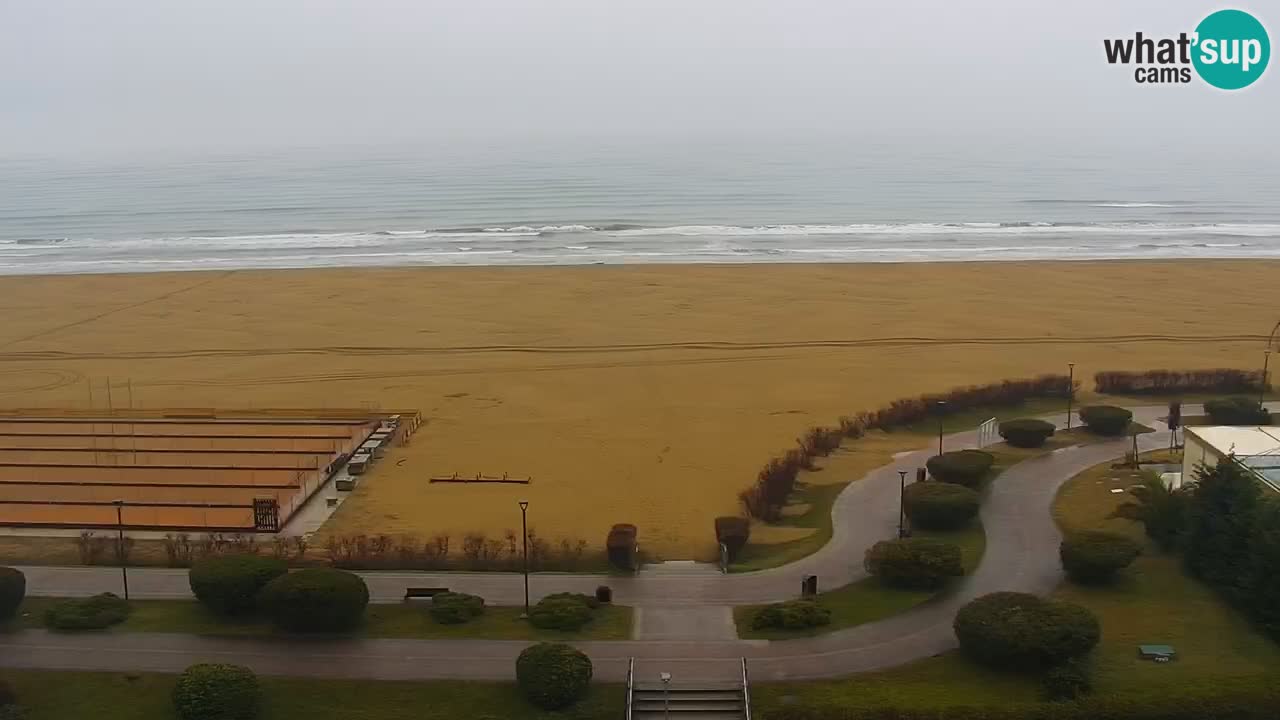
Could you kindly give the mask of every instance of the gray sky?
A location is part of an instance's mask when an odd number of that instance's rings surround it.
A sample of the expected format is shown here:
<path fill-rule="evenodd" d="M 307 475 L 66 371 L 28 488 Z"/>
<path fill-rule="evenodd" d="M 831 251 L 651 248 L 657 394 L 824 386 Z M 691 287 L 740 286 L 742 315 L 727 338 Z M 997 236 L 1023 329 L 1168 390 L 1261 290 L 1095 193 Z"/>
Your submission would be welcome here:
<path fill-rule="evenodd" d="M 1132 70 L 1104 63 L 1102 38 L 1189 31 L 1221 2 L 1190 0 L 936 0 L 770 0 L 348 0 L 0 0 L 0 153 L 97 150 L 238 148 L 325 143 L 357 144 L 562 133 L 624 134 L 799 133 L 1028 135 L 1123 142 L 1133 137 L 1208 144 L 1222 140 L 1275 145 L 1280 107 L 1278 67 L 1247 91 L 1225 94 L 1201 85 L 1141 86 L 1132 80 Z M 1260 17 L 1275 39 L 1280 30 L 1280 8 L 1255 1 L 1235 5 Z"/>

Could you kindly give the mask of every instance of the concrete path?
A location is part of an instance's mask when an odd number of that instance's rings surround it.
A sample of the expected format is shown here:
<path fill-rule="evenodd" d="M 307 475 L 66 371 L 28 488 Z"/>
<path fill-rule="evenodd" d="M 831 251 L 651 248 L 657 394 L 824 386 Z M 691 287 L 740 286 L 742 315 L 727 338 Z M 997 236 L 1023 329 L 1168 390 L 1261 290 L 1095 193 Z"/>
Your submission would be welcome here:
<path fill-rule="evenodd" d="M 1003 589 L 1046 594 L 1062 581 L 1057 552 L 1060 535 L 1050 515 L 1052 500 L 1061 484 L 1086 468 L 1121 456 L 1131 447 L 1126 439 L 1062 449 L 1008 469 L 992 483 L 981 512 L 987 535 L 987 548 L 979 568 L 951 593 L 898 616 L 812 638 L 776 642 L 722 639 L 729 605 L 795 597 L 801 576 L 817 572 L 827 589 L 864 577 L 860 561 L 867 546 L 896 534 L 898 468 L 914 468 L 932 453 L 928 449 L 908 454 L 850 484 L 835 502 L 833 541 L 809 558 L 779 569 L 729 576 L 694 573 L 642 573 L 632 578 L 544 574 L 533 577 L 532 596 L 570 589 L 587 591 L 604 582 L 614 587 L 616 602 L 638 606 L 643 640 L 576 643 L 593 658 L 598 679 L 612 682 L 624 678 L 629 656 L 688 680 L 726 680 L 739 671 L 735 659 L 746 656 L 754 679 L 761 681 L 821 678 L 892 667 L 950 650 L 957 644 L 950 626 L 957 608 L 976 596 Z M 0 666 L 69 669 L 178 671 L 190 663 L 209 660 L 243 663 L 262 673 L 387 679 L 434 678 L 509 679 L 523 642 L 466 640 L 290 639 L 221 638 L 160 634 L 113 634 L 57 635 L 38 630 L 0 636 Z M 482 595 L 500 605 L 522 600 L 521 577 L 499 574 L 366 573 L 376 600 L 398 601 L 406 584 L 438 583 Z M 26 568 L 31 595 L 83 595 L 110 589 L 119 571 L 106 568 Z M 189 597 L 184 570 L 134 570 L 130 581 L 141 597 Z M 1140 437 L 1142 451 L 1169 446 L 1166 430 Z M 1164 408 L 1140 408 L 1134 418 L 1154 427 Z M 972 446 L 972 433 L 959 433 L 946 440 L 949 447 Z"/>

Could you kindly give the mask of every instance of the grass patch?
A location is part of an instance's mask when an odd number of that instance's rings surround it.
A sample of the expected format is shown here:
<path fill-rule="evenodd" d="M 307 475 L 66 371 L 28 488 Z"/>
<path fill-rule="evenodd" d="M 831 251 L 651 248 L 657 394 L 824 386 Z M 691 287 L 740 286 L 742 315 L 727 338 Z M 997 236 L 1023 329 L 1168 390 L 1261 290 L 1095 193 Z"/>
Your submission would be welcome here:
<path fill-rule="evenodd" d="M 1066 400 L 1061 398 L 1035 398 L 1016 406 L 982 407 L 942 416 L 942 426 L 944 433 L 951 433 L 972 430 L 993 417 L 1000 421 L 1026 417 L 1036 417 L 1065 412 L 1066 408 Z M 896 429 L 892 431 L 922 435 L 937 437 L 939 420 L 935 417 Z M 1080 403 L 1077 398 L 1076 407 Z"/>
<path fill-rule="evenodd" d="M 774 629 L 756 630 L 751 627 L 751 620 L 762 605 L 740 606 L 734 608 L 734 618 L 740 638 L 779 640 L 817 635 L 851 627 L 899 614 L 930 599 L 935 593 L 924 591 L 901 590 L 885 587 L 877 578 L 870 577 L 818 595 L 819 602 L 831 612 L 831 623 L 825 626 L 795 631 Z M 930 537 L 957 544 L 961 547 L 966 573 L 972 572 L 978 565 L 985 547 L 985 534 L 980 523 L 976 521 L 966 529 L 950 532 L 934 532 L 916 531 L 918 537 Z"/>
<path fill-rule="evenodd" d="M 455 720 L 462 717 L 477 720 L 551 720 L 571 717 L 583 720 L 604 720 L 618 717 L 625 702 L 625 688 L 615 685 L 595 685 L 585 699 L 565 714 L 537 710 L 526 702 L 513 683 L 446 681 L 418 682 L 260 677 L 265 703 L 259 720 Z M 170 699 L 176 675 L 6 670 L 3 677 L 12 684 L 21 703 L 31 709 L 30 720 L 67 720 L 73 718 L 93 718 L 97 720 L 163 720 L 175 717 Z"/>
<path fill-rule="evenodd" d="M 519 618 L 523 607 L 488 606 L 484 614 L 468 623 L 453 625 L 439 624 L 432 620 L 424 604 L 371 604 L 366 611 L 364 623 L 350 634 L 367 637 L 433 639 L 583 640 L 611 640 L 630 639 L 633 609 L 627 606 L 603 605 L 594 611 L 592 620 L 579 631 L 565 632 L 538 629 Z M 107 632 L 161 632 L 219 636 L 286 636 L 266 619 L 256 616 L 241 618 L 224 618 L 209 611 L 198 602 L 178 600 L 133 600 L 131 604 L 133 611 L 128 619 Z M 11 630 L 43 626 L 43 610 L 61 600 L 52 598 L 27 598 L 19 609 L 18 616 L 5 628 Z"/>

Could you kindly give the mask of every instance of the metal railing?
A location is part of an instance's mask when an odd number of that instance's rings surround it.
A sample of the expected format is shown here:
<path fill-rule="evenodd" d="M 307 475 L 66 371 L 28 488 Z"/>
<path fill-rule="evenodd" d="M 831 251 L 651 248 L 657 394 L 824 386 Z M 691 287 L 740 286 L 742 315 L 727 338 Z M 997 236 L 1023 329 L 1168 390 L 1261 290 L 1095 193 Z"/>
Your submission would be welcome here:
<path fill-rule="evenodd" d="M 632 720 L 633 688 L 634 666 L 634 657 L 630 657 L 629 659 L 626 688 L 626 720 Z"/>
<path fill-rule="evenodd" d="M 750 696 L 748 674 L 746 660 L 744 656 L 741 660 L 742 683 L 744 698 L 744 716 L 745 720 L 751 720 Z"/>

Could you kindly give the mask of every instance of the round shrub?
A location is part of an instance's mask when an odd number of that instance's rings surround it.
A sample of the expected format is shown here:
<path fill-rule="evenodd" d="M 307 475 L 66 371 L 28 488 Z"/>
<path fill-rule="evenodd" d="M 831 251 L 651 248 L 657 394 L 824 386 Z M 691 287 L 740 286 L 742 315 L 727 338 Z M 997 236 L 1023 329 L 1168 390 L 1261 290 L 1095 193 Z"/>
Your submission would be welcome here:
<path fill-rule="evenodd" d="M 896 588 L 916 590 L 934 590 L 942 586 L 949 578 L 962 576 L 964 572 L 961 549 L 956 545 L 931 538 L 919 537 L 878 542 L 865 553 L 864 566 L 868 573 L 879 578 L 883 584 Z"/>
<path fill-rule="evenodd" d="M 470 594 L 449 592 L 436 595 L 432 598 L 429 614 L 436 622 L 442 624 L 462 624 L 484 613 L 484 602 L 483 598 Z"/>
<path fill-rule="evenodd" d="M 180 720 L 251 720 L 257 716 L 261 701 L 261 689 L 255 674 L 246 667 L 228 664 L 197 664 L 188 667 L 180 676 L 173 689 L 173 703 Z"/>
<path fill-rule="evenodd" d="M 217 613 L 231 615 L 247 613 L 255 609 L 258 594 L 270 581 L 289 572 L 284 560 L 254 555 L 239 554 L 237 555 L 213 556 L 198 561 L 189 571 L 189 583 L 193 593 L 202 604 Z"/>
<path fill-rule="evenodd" d="M 1211 423 L 1218 425 L 1268 425 L 1271 421 L 1271 415 L 1255 398 L 1243 397 L 1231 397 L 1209 400 L 1204 403 L 1204 409 Z"/>
<path fill-rule="evenodd" d="M 830 611 L 814 600 L 800 599 L 767 605 L 759 609 L 752 618 L 752 628 L 757 629 L 775 629 L 798 630 L 827 625 L 831 622 Z"/>
<path fill-rule="evenodd" d="M 58 630 L 90 630 L 103 629 L 124 621 L 130 615 L 131 607 L 127 601 L 111 593 L 103 593 L 89 598 L 66 600 L 50 607 L 46 610 L 44 620 L 48 627 Z"/>
<path fill-rule="evenodd" d="M 1080 660 L 1070 660 L 1049 669 L 1042 679 L 1042 688 L 1045 699 L 1052 701 L 1070 701 L 1078 699 L 1092 692 L 1092 682 L 1090 673 L 1086 663 Z"/>
<path fill-rule="evenodd" d="M 1142 551 L 1140 545 L 1125 535 L 1111 532 L 1091 530 L 1073 533 L 1064 539 L 1060 546 L 1060 558 L 1064 569 L 1073 581 L 1082 584 L 1098 584 L 1108 582 L 1122 569 L 1130 565 Z"/>
<path fill-rule="evenodd" d="M 599 607 L 600 603 L 599 599 L 595 596 L 582 593 L 561 592 L 547 595 L 542 599 L 554 601 L 566 600 L 580 603 L 593 610 Z"/>
<path fill-rule="evenodd" d="M 926 463 L 929 472 L 936 480 L 972 487 L 979 485 L 994 463 L 994 456 L 981 450 L 966 449 L 964 450 L 947 452 L 930 458 Z"/>
<path fill-rule="evenodd" d="M 1124 408 L 1106 405 L 1082 407 L 1079 411 L 1079 417 L 1089 431 L 1096 434 L 1106 436 L 1118 436 L 1126 433 L 1132 418 L 1132 412 Z"/>
<path fill-rule="evenodd" d="M 1046 600 L 1026 593 L 998 592 L 975 599 L 960 609 L 955 618 L 953 627 L 963 652 L 980 663 L 998 668 L 1032 669 L 1053 666 L 1088 653 L 1100 639 L 1100 625 L 1095 615 L 1085 608 L 1070 603 Z"/>
<path fill-rule="evenodd" d="M 6 620 L 14 615 L 24 599 L 26 586 L 25 575 L 19 570 L 8 567 L 0 567 L 0 621 Z"/>
<path fill-rule="evenodd" d="M 359 623 L 370 598 L 364 580 L 352 573 L 334 568 L 308 568 L 283 575 L 269 582 L 263 589 L 259 603 L 277 626 L 285 630 L 302 632 L 337 631 L 349 629 Z"/>
<path fill-rule="evenodd" d="M 977 513 L 980 502 L 979 492 L 965 486 L 938 482 L 918 482 L 906 487 L 904 495 L 905 512 L 914 527 L 929 530 L 952 530 L 967 526 Z"/>
<path fill-rule="evenodd" d="M 601 585 L 596 588 L 595 593 L 595 597 L 598 602 L 602 604 L 608 604 L 612 602 L 612 591 L 609 586 Z"/>
<path fill-rule="evenodd" d="M 1011 420 L 1000 423 L 998 428 L 1000 436 L 1011 446 L 1022 448 L 1034 448 L 1041 447 L 1055 432 L 1056 428 L 1053 423 L 1039 419 L 1029 418 Z"/>
<path fill-rule="evenodd" d="M 579 629 L 592 619 L 592 610 L 581 599 L 549 596 L 536 603 L 530 610 L 529 621 L 535 628 L 574 631 Z"/>
<path fill-rule="evenodd" d="M 586 695 L 593 673 L 591 661 L 584 653 L 566 644 L 542 642 L 528 647 L 518 656 L 516 663 L 517 683 L 527 699 L 537 707 L 548 710 L 558 710 L 571 705 Z"/>

